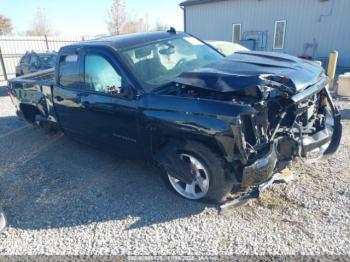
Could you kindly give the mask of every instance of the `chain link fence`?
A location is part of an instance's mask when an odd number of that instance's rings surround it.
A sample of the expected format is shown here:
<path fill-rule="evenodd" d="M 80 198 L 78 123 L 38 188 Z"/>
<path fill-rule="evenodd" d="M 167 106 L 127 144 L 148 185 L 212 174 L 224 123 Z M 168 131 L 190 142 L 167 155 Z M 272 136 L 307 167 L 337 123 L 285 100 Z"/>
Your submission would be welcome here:
<path fill-rule="evenodd" d="M 22 37 L 4 36 L 0 36 L 0 82 L 2 82 L 15 77 L 15 68 L 18 64 L 21 57 L 28 51 L 42 52 L 53 51 L 57 51 L 63 46 L 73 43 L 86 40 L 82 37 L 72 37 L 68 38 L 58 37 L 49 37 L 45 36 L 35 37 L 30 37 L 26 36 Z"/>

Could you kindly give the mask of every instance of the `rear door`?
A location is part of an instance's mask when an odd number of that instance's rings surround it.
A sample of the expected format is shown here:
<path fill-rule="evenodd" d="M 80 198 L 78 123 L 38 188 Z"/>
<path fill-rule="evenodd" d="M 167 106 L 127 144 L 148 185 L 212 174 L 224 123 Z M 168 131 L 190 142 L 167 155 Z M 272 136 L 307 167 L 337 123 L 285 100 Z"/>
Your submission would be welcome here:
<path fill-rule="evenodd" d="M 82 73 L 81 63 L 79 63 L 79 54 L 77 50 L 73 49 L 68 49 L 60 53 L 59 61 L 56 66 L 56 84 L 53 89 L 53 95 L 54 107 L 59 120 L 60 124 L 64 131 L 67 134 L 77 138 L 86 136 L 84 131 L 85 127 L 81 125 L 81 119 L 85 117 L 83 108 L 81 106 L 81 99 L 86 93 L 81 75 Z M 87 120 L 82 122 L 88 122 Z"/>

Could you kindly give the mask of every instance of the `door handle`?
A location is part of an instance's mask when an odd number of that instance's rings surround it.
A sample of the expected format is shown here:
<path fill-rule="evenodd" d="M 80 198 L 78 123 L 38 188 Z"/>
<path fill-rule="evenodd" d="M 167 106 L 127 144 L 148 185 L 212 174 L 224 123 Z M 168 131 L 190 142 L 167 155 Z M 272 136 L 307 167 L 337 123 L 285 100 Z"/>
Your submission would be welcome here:
<path fill-rule="evenodd" d="M 61 102 L 65 99 L 60 96 L 55 96 L 55 99 L 59 102 Z"/>
<path fill-rule="evenodd" d="M 83 108 L 91 108 L 91 103 L 88 101 L 83 101 L 81 104 Z"/>
<path fill-rule="evenodd" d="M 88 92 L 82 92 L 84 93 L 79 93 L 77 96 L 80 98 L 87 97 L 91 94 Z"/>
<path fill-rule="evenodd" d="M 88 107 L 90 103 L 88 102 L 87 98 L 90 94 L 87 92 L 83 92 L 85 93 L 81 93 L 77 94 L 77 95 L 74 100 L 75 100 L 76 103 L 80 103 L 83 107 L 84 106 Z"/>

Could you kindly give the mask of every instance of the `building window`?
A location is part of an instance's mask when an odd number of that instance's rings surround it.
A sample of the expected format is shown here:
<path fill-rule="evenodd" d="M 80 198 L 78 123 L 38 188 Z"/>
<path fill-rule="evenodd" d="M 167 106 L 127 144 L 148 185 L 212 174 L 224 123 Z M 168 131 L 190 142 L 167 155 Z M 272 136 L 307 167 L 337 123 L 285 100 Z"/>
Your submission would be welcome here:
<path fill-rule="evenodd" d="M 273 48 L 276 49 L 283 49 L 284 47 L 285 36 L 286 26 L 286 20 L 282 20 L 280 21 L 276 21 L 275 24 L 274 40 L 274 44 Z"/>
<path fill-rule="evenodd" d="M 233 24 L 232 40 L 233 43 L 238 43 L 239 45 L 241 38 L 241 24 Z"/>

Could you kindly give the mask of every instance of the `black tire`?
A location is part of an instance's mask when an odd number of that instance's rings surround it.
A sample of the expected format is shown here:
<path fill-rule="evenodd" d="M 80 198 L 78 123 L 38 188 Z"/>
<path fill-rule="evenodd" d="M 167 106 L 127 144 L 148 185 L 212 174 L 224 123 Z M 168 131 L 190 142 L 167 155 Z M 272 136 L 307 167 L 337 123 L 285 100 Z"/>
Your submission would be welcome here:
<path fill-rule="evenodd" d="M 209 189 L 206 195 L 202 198 L 194 201 L 199 201 L 207 203 L 223 203 L 231 192 L 234 183 L 233 174 L 229 170 L 227 164 L 224 159 L 214 152 L 208 147 L 201 143 L 193 141 L 188 141 L 180 142 L 180 141 L 175 143 L 174 149 L 178 155 L 179 154 L 184 153 L 193 156 L 197 159 L 204 165 L 209 176 Z M 184 198 L 189 199 L 181 195 L 172 187 L 168 178 L 167 172 L 165 169 L 164 177 L 167 182 L 168 186 L 179 195 Z"/>
<path fill-rule="evenodd" d="M 36 115 L 35 120 L 36 118 L 36 123 L 35 126 L 37 126 L 43 130 L 46 134 L 54 134 L 56 131 L 49 123 L 45 121 L 41 122 L 40 121 L 40 120 L 45 119 L 47 118 L 42 114 L 41 113 L 38 115 Z M 37 122 L 38 120 L 39 122 L 38 124 Z"/>

